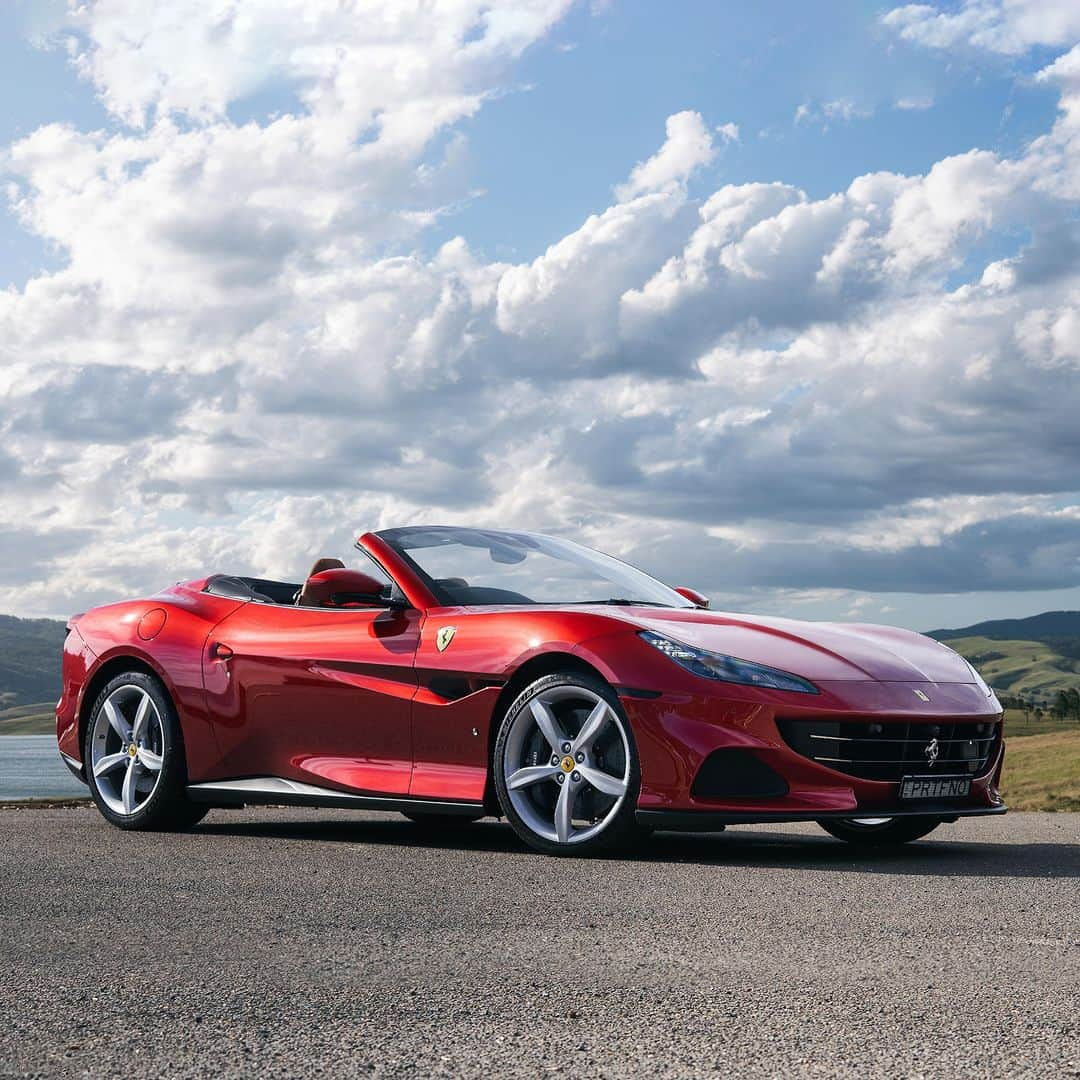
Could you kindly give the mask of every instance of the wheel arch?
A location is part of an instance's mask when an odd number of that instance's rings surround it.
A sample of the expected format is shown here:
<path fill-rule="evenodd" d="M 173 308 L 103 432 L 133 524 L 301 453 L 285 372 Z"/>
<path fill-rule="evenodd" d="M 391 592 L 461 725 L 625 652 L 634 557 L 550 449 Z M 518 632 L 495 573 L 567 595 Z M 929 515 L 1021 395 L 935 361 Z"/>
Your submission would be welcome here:
<path fill-rule="evenodd" d="M 93 707 L 103 687 L 116 676 L 128 672 L 138 672 L 149 675 L 158 681 L 169 696 L 176 709 L 176 696 L 168 681 L 160 670 L 145 658 L 132 653 L 120 653 L 109 657 L 99 664 L 87 681 L 78 710 L 78 729 L 80 754 L 84 753 L 87 727 Z"/>
<path fill-rule="evenodd" d="M 487 812 L 497 815 L 501 814 L 494 783 L 494 753 L 499 729 L 508 709 L 524 689 L 533 682 L 545 676 L 560 673 L 579 673 L 597 678 L 611 686 L 610 680 L 595 666 L 579 656 L 562 650 L 553 650 L 532 656 L 518 667 L 503 686 L 494 706 L 488 730 L 487 760 L 488 765 L 484 796 L 484 805 Z"/>

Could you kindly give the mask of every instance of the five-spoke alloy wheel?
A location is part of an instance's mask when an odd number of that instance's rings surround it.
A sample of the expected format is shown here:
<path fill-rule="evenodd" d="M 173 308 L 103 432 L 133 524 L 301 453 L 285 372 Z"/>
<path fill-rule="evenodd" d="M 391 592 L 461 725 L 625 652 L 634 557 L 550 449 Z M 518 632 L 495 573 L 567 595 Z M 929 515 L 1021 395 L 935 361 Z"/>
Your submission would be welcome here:
<path fill-rule="evenodd" d="M 188 801 L 184 793 L 186 774 L 180 730 L 173 704 L 158 681 L 142 672 L 127 672 L 111 680 L 102 690 L 93 707 L 87 728 L 84 759 L 90 792 L 103 815 L 114 824 L 127 829 L 168 829 L 189 827 L 205 815 L 205 809 Z"/>
<path fill-rule="evenodd" d="M 509 708 L 502 723 L 495 749 L 495 777 L 500 803 L 513 828 L 530 846 L 550 854 L 585 853 L 630 839 L 636 832 L 634 820 L 639 784 L 638 760 L 632 732 L 616 696 L 607 685 L 582 673 L 547 675 L 530 685 Z"/>

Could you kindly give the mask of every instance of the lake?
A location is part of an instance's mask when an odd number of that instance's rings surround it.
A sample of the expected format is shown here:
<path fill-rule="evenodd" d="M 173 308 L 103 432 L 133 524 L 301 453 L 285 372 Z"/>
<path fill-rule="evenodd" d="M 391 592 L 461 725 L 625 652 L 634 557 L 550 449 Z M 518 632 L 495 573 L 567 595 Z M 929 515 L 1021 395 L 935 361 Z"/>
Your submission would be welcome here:
<path fill-rule="evenodd" d="M 70 773 L 59 756 L 55 737 L 50 735 L 34 736 L 0 736 L 0 800 L 59 797 L 88 797 L 88 789 Z"/>

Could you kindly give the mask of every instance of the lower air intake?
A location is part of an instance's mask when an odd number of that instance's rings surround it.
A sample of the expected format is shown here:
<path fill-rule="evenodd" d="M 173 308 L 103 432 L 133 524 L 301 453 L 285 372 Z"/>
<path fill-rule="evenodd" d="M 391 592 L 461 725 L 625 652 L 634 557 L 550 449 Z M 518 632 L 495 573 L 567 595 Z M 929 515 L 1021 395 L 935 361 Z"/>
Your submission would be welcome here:
<path fill-rule="evenodd" d="M 699 770 L 691 788 L 691 795 L 694 799 L 717 801 L 729 799 L 754 799 L 782 797 L 788 793 L 788 786 L 785 780 L 751 752 L 738 748 L 715 750 L 707 757 Z"/>

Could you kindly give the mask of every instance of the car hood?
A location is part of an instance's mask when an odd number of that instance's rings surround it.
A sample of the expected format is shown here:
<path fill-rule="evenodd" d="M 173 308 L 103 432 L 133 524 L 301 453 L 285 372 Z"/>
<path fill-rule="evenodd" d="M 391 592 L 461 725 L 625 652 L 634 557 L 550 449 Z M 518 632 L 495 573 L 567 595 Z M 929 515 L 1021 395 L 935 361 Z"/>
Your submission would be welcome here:
<path fill-rule="evenodd" d="M 618 617 L 640 629 L 655 631 L 689 645 L 767 665 L 817 681 L 873 680 L 885 682 L 975 683 L 973 671 L 959 655 L 937 641 L 908 630 L 869 624 L 811 622 L 697 610 L 664 610 L 638 607 L 620 612 Z"/>

